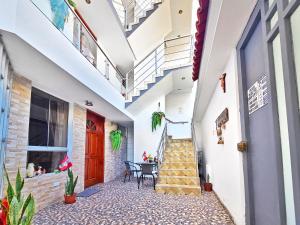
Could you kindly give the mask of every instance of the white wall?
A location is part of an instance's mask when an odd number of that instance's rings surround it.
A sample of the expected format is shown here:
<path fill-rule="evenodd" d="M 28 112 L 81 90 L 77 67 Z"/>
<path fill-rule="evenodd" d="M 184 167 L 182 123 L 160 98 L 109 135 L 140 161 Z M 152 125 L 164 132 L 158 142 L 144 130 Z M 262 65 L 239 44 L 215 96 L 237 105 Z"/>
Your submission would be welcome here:
<path fill-rule="evenodd" d="M 211 178 L 211 182 L 213 183 L 213 189 L 230 212 L 237 225 L 245 224 L 245 210 L 244 187 L 244 183 L 242 157 L 242 153 L 238 152 L 236 147 L 237 143 L 241 141 L 241 132 L 239 115 L 238 100 L 237 67 L 236 56 L 235 49 L 231 55 L 224 71 L 227 75 L 226 79 L 227 91 L 224 95 L 219 83 L 216 88 L 210 101 L 201 123 L 201 147 L 204 151 L 206 163 L 206 168 Z M 217 145 L 218 139 L 216 132 L 215 120 L 226 107 L 229 109 L 229 120 L 226 124 L 226 129 L 222 131 L 225 143 L 224 145 Z"/>
<path fill-rule="evenodd" d="M 193 113 L 194 97 L 194 93 L 191 91 L 187 93 L 172 93 L 166 96 L 166 117 L 171 120 L 175 122 L 187 121 L 189 123 L 185 124 L 169 124 L 168 127 L 168 135 L 172 136 L 173 139 L 187 138 L 191 138 L 191 122 Z"/>
<path fill-rule="evenodd" d="M 142 155 L 144 151 L 153 155 L 156 156 L 156 152 L 159 144 L 164 127 L 164 119 L 162 125 L 153 132 L 152 131 L 151 122 L 152 124 L 152 113 L 158 110 L 158 104 L 160 101 L 160 110 L 164 112 L 165 110 L 165 96 L 162 96 L 148 102 L 146 106 L 136 115 L 134 123 L 134 162 L 142 162 Z"/>

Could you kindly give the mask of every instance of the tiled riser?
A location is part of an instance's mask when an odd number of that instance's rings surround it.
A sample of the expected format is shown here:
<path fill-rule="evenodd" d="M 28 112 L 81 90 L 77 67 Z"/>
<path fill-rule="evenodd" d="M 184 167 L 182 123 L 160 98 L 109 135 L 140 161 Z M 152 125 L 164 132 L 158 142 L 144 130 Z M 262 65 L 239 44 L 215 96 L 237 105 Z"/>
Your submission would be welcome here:
<path fill-rule="evenodd" d="M 180 194 L 195 195 L 199 195 L 201 192 L 199 177 L 197 171 L 197 164 L 195 160 L 195 155 L 193 146 L 191 140 L 174 140 L 170 139 L 167 143 L 167 147 L 164 156 L 164 160 L 160 166 L 158 183 L 156 189 L 157 192 L 162 193 Z"/>

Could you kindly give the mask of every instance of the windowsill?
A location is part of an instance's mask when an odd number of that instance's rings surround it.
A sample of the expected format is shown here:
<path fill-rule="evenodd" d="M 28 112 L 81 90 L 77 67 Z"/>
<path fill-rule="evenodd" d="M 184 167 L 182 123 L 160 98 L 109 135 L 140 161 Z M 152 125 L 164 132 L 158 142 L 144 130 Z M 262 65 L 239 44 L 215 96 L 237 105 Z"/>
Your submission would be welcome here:
<path fill-rule="evenodd" d="M 54 152 L 67 152 L 68 150 L 68 148 L 66 147 L 55 147 L 39 146 L 27 146 L 27 150 L 30 151 L 39 151 Z"/>
<path fill-rule="evenodd" d="M 30 180 L 41 179 L 41 178 L 45 179 L 51 177 L 56 176 L 58 177 L 62 175 L 66 175 L 66 171 L 65 171 L 58 173 L 53 173 L 55 172 L 43 174 L 37 176 L 31 177 L 26 177 L 25 180 Z"/>

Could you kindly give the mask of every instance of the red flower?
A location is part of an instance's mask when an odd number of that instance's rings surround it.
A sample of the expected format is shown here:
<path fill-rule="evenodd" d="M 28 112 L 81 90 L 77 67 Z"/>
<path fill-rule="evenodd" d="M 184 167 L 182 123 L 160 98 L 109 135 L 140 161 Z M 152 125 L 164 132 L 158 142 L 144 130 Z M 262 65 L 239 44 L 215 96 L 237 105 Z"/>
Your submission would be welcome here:
<path fill-rule="evenodd" d="M 9 209 L 9 203 L 7 199 L 5 197 L 1 202 L 0 217 L 0 225 L 7 225 L 7 216 Z"/>

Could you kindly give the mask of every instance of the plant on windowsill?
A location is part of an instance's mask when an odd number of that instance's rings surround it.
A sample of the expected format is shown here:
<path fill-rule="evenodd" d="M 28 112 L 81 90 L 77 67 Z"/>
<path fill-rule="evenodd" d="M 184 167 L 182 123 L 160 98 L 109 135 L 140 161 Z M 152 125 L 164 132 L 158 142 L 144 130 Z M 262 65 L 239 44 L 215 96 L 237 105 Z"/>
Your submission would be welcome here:
<path fill-rule="evenodd" d="M 211 192 L 212 190 L 212 183 L 209 182 L 210 178 L 209 174 L 207 174 L 206 182 L 204 184 L 204 190 L 207 192 Z"/>
<path fill-rule="evenodd" d="M 161 126 L 162 118 L 166 116 L 165 115 L 163 112 L 153 112 L 152 117 L 152 132 L 154 132 L 158 126 Z"/>
<path fill-rule="evenodd" d="M 74 181 L 74 177 L 73 172 L 69 167 L 68 169 L 68 174 L 67 183 L 65 185 L 65 193 L 64 197 L 66 205 L 67 204 L 72 204 L 76 202 L 76 193 L 74 193 L 75 188 L 78 180 L 78 175 Z"/>
<path fill-rule="evenodd" d="M 0 214 L 0 220 L 1 224 L 6 225 L 30 225 L 35 212 L 35 202 L 32 194 L 29 194 L 25 200 L 22 194 L 22 190 L 24 186 L 24 179 L 21 177 L 19 169 L 18 170 L 16 178 L 15 189 L 12 185 L 9 178 L 5 166 L 4 168 L 5 174 L 7 181 L 7 190 L 6 197 L 0 201 L 0 207 L 1 205 Z"/>
<path fill-rule="evenodd" d="M 113 151 L 117 151 L 116 152 L 120 151 L 121 145 L 122 145 L 122 141 L 123 137 L 122 132 L 120 129 L 117 129 L 110 132 L 110 138 L 112 146 Z"/>

